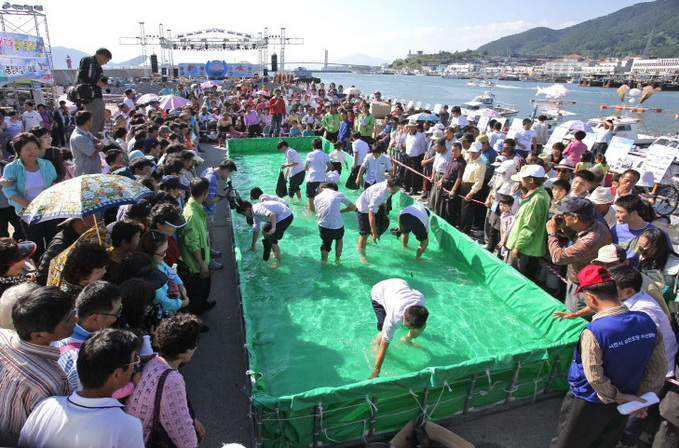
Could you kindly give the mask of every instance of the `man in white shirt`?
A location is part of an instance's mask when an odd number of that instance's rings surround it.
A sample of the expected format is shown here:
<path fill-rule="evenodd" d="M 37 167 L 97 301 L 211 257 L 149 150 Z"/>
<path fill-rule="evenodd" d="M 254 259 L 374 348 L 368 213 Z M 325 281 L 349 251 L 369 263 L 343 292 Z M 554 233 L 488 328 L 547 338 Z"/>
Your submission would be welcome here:
<path fill-rule="evenodd" d="M 361 136 L 359 132 L 354 132 L 352 135 L 352 144 L 353 158 L 352 169 L 355 168 L 360 167 L 370 150 L 368 143 L 361 139 Z"/>
<path fill-rule="evenodd" d="M 449 125 L 455 132 L 455 136 L 459 138 L 462 134 L 463 130 L 469 123 L 469 122 L 465 116 L 461 115 L 461 108 L 458 106 L 454 106 L 451 110 L 451 117 Z"/>
<path fill-rule="evenodd" d="M 117 400 L 112 398 L 113 393 L 129 383 L 134 372 L 135 365 L 139 365 L 140 360 L 137 352 L 138 338 L 129 331 L 117 329 L 105 329 L 95 333 L 82 345 L 78 359 L 78 369 L 83 389 L 68 396 L 56 396 L 45 399 L 33 410 L 22 429 L 18 445 L 22 447 L 69 448 L 103 447 L 136 448 L 144 448 L 143 432 L 141 421 L 123 411 L 124 406 Z"/>
<path fill-rule="evenodd" d="M 306 190 L 307 204 L 311 212 L 315 213 L 314 202 L 314 197 L 318 194 L 320 185 L 325 179 L 325 172 L 333 169 L 329 156 L 322 150 L 322 140 L 316 137 L 312 142 L 312 146 L 313 150 L 307 155 L 304 168 L 308 171 L 306 182 Z"/>
<path fill-rule="evenodd" d="M 365 174 L 365 179 L 364 188 L 367 188 L 374 184 L 385 180 L 386 172 L 389 172 L 390 176 L 394 174 L 394 168 L 389 157 L 382 153 L 382 144 L 375 144 L 371 149 L 371 153 L 365 157 L 361 165 L 356 178 L 356 183 L 360 186 L 364 172 Z"/>
<path fill-rule="evenodd" d="M 290 209 L 283 203 L 276 201 L 266 201 L 255 204 L 254 205 L 247 201 L 241 201 L 237 204 L 236 211 L 247 218 L 247 222 L 252 225 L 253 236 L 250 251 L 254 251 L 257 238 L 260 232 L 260 227 L 263 234 L 263 260 L 268 261 L 272 251 L 276 261 L 268 267 L 273 269 L 277 268 L 281 262 L 281 251 L 277 242 L 283 238 L 285 231 L 293 221 L 294 217 Z M 264 226 L 260 225 L 265 222 Z"/>
<path fill-rule="evenodd" d="M 405 145 L 405 164 L 411 169 L 405 169 L 403 183 L 405 190 L 414 195 L 419 194 L 423 183 L 423 177 L 417 173 L 422 173 L 423 168 L 422 163 L 425 154 L 428 148 L 428 144 L 426 136 L 423 132 L 423 127 L 421 123 L 410 121 L 407 126 L 409 132 L 406 138 Z"/>
<path fill-rule="evenodd" d="M 391 196 L 399 191 L 401 184 L 399 179 L 394 176 L 389 176 L 387 180 L 373 185 L 364 191 L 359 197 L 356 203 L 356 215 L 358 220 L 359 228 L 358 250 L 361 258 L 361 263 L 365 265 L 369 265 L 365 252 L 367 244 L 368 235 L 372 235 L 373 241 L 376 243 L 380 236 L 386 228 L 378 230 L 378 219 L 386 218 L 386 207 L 383 206 Z"/>
<path fill-rule="evenodd" d="M 134 110 L 135 108 L 135 99 L 134 101 L 135 94 L 133 89 L 128 88 L 124 91 L 125 95 L 124 104 L 128 106 L 129 110 Z"/>
<path fill-rule="evenodd" d="M 400 237 L 402 242 L 402 246 L 405 250 L 408 244 L 410 233 L 414 234 L 419 243 L 416 253 L 416 260 L 419 260 L 422 255 L 425 251 L 428 245 L 429 221 L 430 212 L 422 205 L 416 203 L 406 207 L 399 213 L 398 224 L 399 226 L 395 235 Z"/>
<path fill-rule="evenodd" d="M 522 121 L 523 129 L 515 134 L 516 147 L 515 149 L 518 154 L 525 158 L 533 151 L 537 149 L 537 134 L 531 127 L 531 120 L 527 118 Z"/>
<path fill-rule="evenodd" d="M 536 134 L 536 150 L 540 151 L 547 142 L 549 138 L 548 132 L 549 126 L 546 122 L 547 118 L 544 114 L 537 117 L 537 121 L 533 124 L 531 128 Z"/>
<path fill-rule="evenodd" d="M 29 132 L 33 127 L 38 126 L 44 127 L 42 117 L 39 112 L 33 110 L 34 104 L 31 100 L 27 100 L 24 104 L 25 111 L 21 114 L 22 128 L 22 132 Z"/>
<path fill-rule="evenodd" d="M 679 349 L 679 345 L 672 329 L 671 324 L 667 315 L 656 301 L 649 295 L 645 292 L 641 291 L 643 280 L 642 274 L 634 267 L 625 264 L 614 267 L 610 269 L 611 275 L 617 286 L 619 299 L 630 311 L 639 311 L 649 315 L 663 335 L 663 340 L 665 347 L 665 353 L 668 363 L 667 376 L 673 376 L 675 365 L 675 358 Z"/>
<path fill-rule="evenodd" d="M 301 189 L 300 187 L 304 180 L 305 168 L 297 151 L 289 147 L 289 144 L 284 140 L 280 140 L 277 145 L 278 149 L 285 154 L 286 158 L 285 163 L 281 165 L 281 169 L 287 169 L 285 177 L 289 180 L 288 194 L 291 199 L 296 194 L 298 199 L 301 199 Z"/>
<path fill-rule="evenodd" d="M 379 376 L 387 351 L 395 332 L 402 322 L 409 331 L 407 335 L 401 338 L 402 342 L 413 347 L 420 348 L 419 344 L 411 340 L 420 336 L 425 329 L 429 313 L 424 305 L 425 299 L 422 293 L 411 288 L 405 280 L 392 278 L 380 282 L 374 285 L 371 291 L 371 299 L 373 308 L 377 318 L 377 328 L 379 332 L 375 342 L 379 347 L 375 365 L 370 376 L 371 379 Z"/>
<path fill-rule="evenodd" d="M 329 253 L 332 248 L 332 242 L 336 240 L 335 253 L 335 262 L 340 264 L 343 246 L 344 226 L 341 214 L 356 210 L 355 206 L 344 194 L 337 192 L 337 184 L 332 182 L 321 182 L 320 187 L 321 192 L 314 198 L 315 211 L 316 210 L 320 236 L 322 241 L 321 248 L 321 259 L 324 264 L 327 262 Z M 341 204 L 347 205 L 343 210 Z"/>

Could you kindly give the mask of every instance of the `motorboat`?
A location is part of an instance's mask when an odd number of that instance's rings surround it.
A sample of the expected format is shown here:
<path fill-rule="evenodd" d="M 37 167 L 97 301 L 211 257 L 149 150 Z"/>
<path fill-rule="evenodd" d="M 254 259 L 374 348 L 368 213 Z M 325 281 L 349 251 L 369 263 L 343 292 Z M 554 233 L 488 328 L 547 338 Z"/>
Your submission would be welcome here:
<path fill-rule="evenodd" d="M 492 89 L 495 85 L 495 83 L 491 80 L 487 79 L 483 80 L 479 80 L 473 79 L 469 81 L 468 80 L 467 85 L 479 87 L 490 88 Z"/>
<path fill-rule="evenodd" d="M 640 148 L 647 147 L 654 143 L 656 139 L 654 136 L 641 133 L 639 133 L 639 128 L 641 120 L 638 118 L 627 116 L 609 116 L 605 117 L 598 117 L 588 120 L 588 124 L 595 129 L 603 124 L 603 122 L 609 119 L 613 121 L 613 132 L 612 136 L 633 140 L 635 145 Z"/>
<path fill-rule="evenodd" d="M 509 117 L 515 115 L 519 112 L 517 107 L 513 105 L 499 103 L 495 102 L 495 95 L 490 91 L 486 91 L 481 95 L 477 96 L 472 100 L 464 103 L 460 106 L 462 115 L 467 116 L 472 115 L 474 116 L 479 115 L 479 111 L 483 109 L 490 109 L 494 110 L 503 117 Z"/>

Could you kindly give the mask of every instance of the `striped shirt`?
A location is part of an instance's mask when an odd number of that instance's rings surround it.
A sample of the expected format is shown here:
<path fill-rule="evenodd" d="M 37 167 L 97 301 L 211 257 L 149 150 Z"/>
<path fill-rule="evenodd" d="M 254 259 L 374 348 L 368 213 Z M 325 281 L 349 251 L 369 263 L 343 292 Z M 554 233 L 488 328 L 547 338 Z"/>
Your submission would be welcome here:
<path fill-rule="evenodd" d="M 38 404 L 42 400 L 51 396 L 64 396 L 70 394 L 70 388 L 65 373 L 57 362 L 59 358 L 59 349 L 52 347 L 38 345 L 20 340 L 18 336 L 14 331 L 6 330 L 0 330 L 0 388 L 2 392 L 0 400 L 0 446 L 13 446 L 17 444 L 20 432 L 29 414 Z"/>

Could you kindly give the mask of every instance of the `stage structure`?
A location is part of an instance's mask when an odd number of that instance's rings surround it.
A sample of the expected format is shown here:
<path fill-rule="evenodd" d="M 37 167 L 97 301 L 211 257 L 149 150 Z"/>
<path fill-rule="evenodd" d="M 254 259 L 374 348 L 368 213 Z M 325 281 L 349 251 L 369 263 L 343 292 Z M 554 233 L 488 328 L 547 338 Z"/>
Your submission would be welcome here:
<path fill-rule="evenodd" d="M 286 28 L 280 28 L 280 34 L 270 35 L 267 27 L 256 35 L 252 34 L 215 28 L 178 34 L 173 36 L 170 29 L 165 30 L 163 24 L 159 24 L 159 35 L 146 35 L 144 22 L 140 22 L 140 37 L 123 37 L 118 40 L 121 45 L 134 45 L 141 46 L 146 66 L 148 66 L 147 47 L 157 45 L 160 49 L 160 67 L 163 74 L 171 75 L 174 64 L 173 51 L 193 51 L 200 52 L 209 51 L 213 52 L 222 51 L 257 51 L 259 71 L 262 77 L 267 66 L 269 57 L 269 47 L 279 48 L 278 63 L 282 72 L 285 68 L 285 49 L 287 45 L 301 45 L 305 42 L 303 38 L 292 38 L 286 37 Z"/>
<path fill-rule="evenodd" d="M 44 54 L 47 58 L 49 66 L 49 73 L 51 74 L 54 67 L 51 49 L 51 45 L 47 17 L 44 11 L 43 5 L 28 5 L 12 4 L 8 2 L 4 2 L 0 7 L 0 28 L 3 33 L 9 33 L 17 35 L 22 35 L 35 36 L 43 39 Z M 48 82 L 53 98 L 56 99 L 56 91 L 54 81 Z"/>

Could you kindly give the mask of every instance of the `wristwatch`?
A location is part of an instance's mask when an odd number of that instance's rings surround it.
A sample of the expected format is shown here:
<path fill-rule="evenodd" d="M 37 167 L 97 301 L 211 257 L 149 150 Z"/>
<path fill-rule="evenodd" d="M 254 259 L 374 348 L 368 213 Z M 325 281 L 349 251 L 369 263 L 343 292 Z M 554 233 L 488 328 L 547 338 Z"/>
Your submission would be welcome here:
<path fill-rule="evenodd" d="M 557 233 L 553 232 L 548 233 L 548 237 L 549 236 L 557 237 L 558 236 Z"/>

